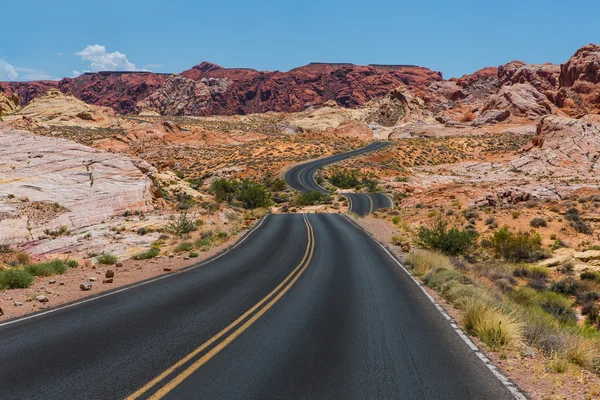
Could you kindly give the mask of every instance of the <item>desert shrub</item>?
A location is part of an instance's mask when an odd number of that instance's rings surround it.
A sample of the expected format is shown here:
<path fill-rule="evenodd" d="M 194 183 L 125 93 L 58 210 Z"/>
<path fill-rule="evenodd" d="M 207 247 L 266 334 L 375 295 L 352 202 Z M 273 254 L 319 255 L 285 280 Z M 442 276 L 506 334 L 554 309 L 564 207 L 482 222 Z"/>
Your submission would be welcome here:
<path fill-rule="evenodd" d="M 397 224 L 401 222 L 402 220 L 403 219 L 399 216 L 396 216 L 392 217 L 392 218 L 391 222 L 396 225 Z"/>
<path fill-rule="evenodd" d="M 191 252 L 187 255 L 191 258 L 197 258 L 199 255 L 200 254 L 195 251 L 189 251 Z"/>
<path fill-rule="evenodd" d="M 237 187 L 235 198 L 241 202 L 246 209 L 254 209 L 260 207 L 268 207 L 270 203 L 270 195 L 266 187 L 248 180 L 243 180 Z"/>
<path fill-rule="evenodd" d="M 518 219 L 520 215 L 520 212 L 515 210 L 511 212 L 511 215 L 513 219 Z"/>
<path fill-rule="evenodd" d="M 556 317 L 561 323 L 571 324 L 576 322 L 576 315 L 574 311 L 571 307 L 571 302 L 564 296 L 558 293 L 547 291 L 542 292 L 538 292 L 535 301 L 542 309 Z"/>
<path fill-rule="evenodd" d="M 265 183 L 269 190 L 273 192 L 279 192 L 284 191 L 287 187 L 287 185 L 284 180 L 283 180 L 279 178 L 274 178 L 276 179 L 267 180 Z"/>
<path fill-rule="evenodd" d="M 472 208 L 469 208 L 463 211 L 463 216 L 468 220 L 474 219 L 478 219 L 480 216 L 479 212 Z"/>
<path fill-rule="evenodd" d="M 181 212 L 177 218 L 171 217 L 172 218 L 167 226 L 167 230 L 171 233 L 177 236 L 181 237 L 187 235 L 192 232 L 197 230 L 197 225 L 193 219 L 189 218 L 186 212 Z"/>
<path fill-rule="evenodd" d="M 489 347 L 493 350 L 505 348 L 518 343 L 522 338 L 522 329 L 520 325 L 512 315 L 506 314 L 494 307 L 479 300 L 474 300 L 467 304 L 463 313 L 463 323 L 467 331 L 476 336 Z"/>
<path fill-rule="evenodd" d="M 72 259 L 68 259 L 66 260 L 65 261 L 66 265 L 71 268 L 76 268 L 79 264 L 80 263 L 76 260 Z"/>
<path fill-rule="evenodd" d="M 173 251 L 176 253 L 179 253 L 193 250 L 194 248 L 194 244 L 191 242 L 181 242 L 175 247 Z"/>
<path fill-rule="evenodd" d="M 30 264 L 25 267 L 25 270 L 34 276 L 50 276 L 58 274 L 62 274 L 67 271 L 67 264 L 62 260 L 56 259 L 51 261 L 42 263 Z"/>
<path fill-rule="evenodd" d="M 298 193 L 292 203 L 296 206 L 307 206 L 312 205 L 323 204 L 327 203 L 331 201 L 331 197 L 329 194 L 318 191 L 310 191 Z"/>
<path fill-rule="evenodd" d="M 23 269 L 14 268 L 12 269 L 8 269 L 0 272 L 0 289 L 9 289 L 26 288 L 30 286 L 33 281 L 33 277 L 30 273 Z"/>
<path fill-rule="evenodd" d="M 337 170 L 329 177 L 329 181 L 332 185 L 342 189 L 348 189 L 357 187 L 360 184 L 358 171 Z"/>
<path fill-rule="evenodd" d="M 579 212 L 575 207 L 569 208 L 565 215 L 565 219 L 569 220 L 569 225 L 577 232 L 586 234 L 590 235 L 594 232 L 590 225 L 583 221 L 580 216 Z"/>
<path fill-rule="evenodd" d="M 534 218 L 530 221 L 530 226 L 534 228 L 545 227 L 547 227 L 547 222 L 544 218 L 538 217 Z"/>
<path fill-rule="evenodd" d="M 15 257 L 18 263 L 22 265 L 25 265 L 29 263 L 31 258 L 30 258 L 29 254 L 23 252 L 19 252 L 17 253 L 16 253 Z"/>
<path fill-rule="evenodd" d="M 417 244 L 425 248 L 439 251 L 447 255 L 457 255 L 464 254 L 470 250 L 475 246 L 478 236 L 477 231 L 467 230 L 461 230 L 455 227 L 448 229 L 448 223 L 443 220 L 439 220 L 428 227 L 423 226 L 419 228 Z"/>
<path fill-rule="evenodd" d="M 524 324 L 523 332 L 526 342 L 541 350 L 547 354 L 555 354 L 563 350 L 564 346 L 564 336 L 557 326 L 556 320 L 539 306 L 534 305 L 524 308 L 522 320 Z"/>
<path fill-rule="evenodd" d="M 566 278 L 556 282 L 553 282 L 550 288 L 551 291 L 562 294 L 568 296 L 576 295 L 581 288 L 581 286 L 575 279 L 571 278 Z"/>
<path fill-rule="evenodd" d="M 213 181 L 210 187 L 211 192 L 213 193 L 217 202 L 221 202 L 225 201 L 230 202 L 234 199 L 237 188 L 239 184 L 237 181 L 221 178 Z"/>
<path fill-rule="evenodd" d="M 600 274 L 594 271 L 585 271 L 580 274 L 580 279 L 583 280 L 593 281 L 600 282 Z"/>
<path fill-rule="evenodd" d="M 194 244 L 196 248 L 200 249 L 201 248 L 206 247 L 210 247 L 212 243 L 212 241 L 210 237 L 206 237 L 204 238 L 200 238 L 196 240 Z"/>
<path fill-rule="evenodd" d="M 153 247 L 148 250 L 134 255 L 132 258 L 135 260 L 142 260 L 151 259 L 157 257 L 160 253 L 160 249 L 157 247 Z"/>
<path fill-rule="evenodd" d="M 514 262 L 523 261 L 533 261 L 541 259 L 547 256 L 546 252 L 541 248 L 542 237 L 538 234 L 534 232 L 511 232 L 507 225 L 494 232 L 490 242 L 497 256 L 502 256 L 505 260 Z"/>
<path fill-rule="evenodd" d="M 411 266 L 412 269 L 417 276 L 423 276 L 435 269 L 441 268 L 446 269 L 450 269 L 452 265 L 449 258 L 442 254 L 433 252 L 411 252 L 406 259 L 406 263 Z"/>
<path fill-rule="evenodd" d="M 516 277 L 526 278 L 533 279 L 547 279 L 549 275 L 549 272 L 547 268 L 542 266 L 534 265 L 521 264 L 516 267 L 513 271 L 513 275 Z"/>
<path fill-rule="evenodd" d="M 114 255 L 110 253 L 106 253 L 104 252 L 97 256 L 97 260 L 99 264 L 106 265 L 111 265 L 116 264 L 117 260 L 118 260 L 117 256 Z"/>
<path fill-rule="evenodd" d="M 559 357 L 555 355 L 547 364 L 547 369 L 551 372 L 556 374 L 557 373 L 563 373 L 567 371 L 570 365 L 568 360 L 565 359 L 561 357 Z"/>
<path fill-rule="evenodd" d="M 184 180 L 189 184 L 189 186 L 195 190 L 198 190 L 202 187 L 203 181 L 201 178 L 195 177 L 191 177 Z"/>
<path fill-rule="evenodd" d="M 495 223 L 496 222 L 494 217 L 492 216 L 490 216 L 486 218 L 485 223 L 487 225 L 491 225 Z"/>

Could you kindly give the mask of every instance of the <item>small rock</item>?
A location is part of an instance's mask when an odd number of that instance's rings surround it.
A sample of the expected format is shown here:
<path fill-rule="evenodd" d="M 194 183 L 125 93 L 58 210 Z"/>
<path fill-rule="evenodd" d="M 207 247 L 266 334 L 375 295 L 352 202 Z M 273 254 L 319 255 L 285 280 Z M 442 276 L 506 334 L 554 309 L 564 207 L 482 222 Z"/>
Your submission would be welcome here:
<path fill-rule="evenodd" d="M 175 256 L 175 254 L 173 253 L 169 253 L 168 256 L 170 258 L 174 258 Z"/>
<path fill-rule="evenodd" d="M 165 267 L 162 269 L 166 272 L 172 271 L 172 268 L 170 267 Z"/>
<path fill-rule="evenodd" d="M 120 262 L 117 262 L 115 265 L 116 268 L 119 268 L 123 266 L 124 265 Z"/>
<path fill-rule="evenodd" d="M 107 278 L 103 280 L 103 283 L 113 283 L 113 278 Z"/>
<path fill-rule="evenodd" d="M 13 306 L 20 307 L 24 305 L 24 303 L 15 301 L 14 304 L 15 305 Z"/>
<path fill-rule="evenodd" d="M 4 314 L 4 312 L 2 308 L 0 306 L 0 316 L 3 316 Z"/>
<path fill-rule="evenodd" d="M 188 260 L 191 258 L 189 256 L 185 256 L 184 255 L 183 260 Z"/>
<path fill-rule="evenodd" d="M 48 282 L 50 284 L 55 284 L 56 282 L 57 281 L 53 279 Z"/>
<path fill-rule="evenodd" d="M 92 282 L 85 282 L 80 284 L 80 289 L 83 291 L 87 291 L 92 289 Z"/>
<path fill-rule="evenodd" d="M 65 284 L 64 282 L 61 282 L 57 285 L 62 286 L 66 285 Z"/>
<path fill-rule="evenodd" d="M 93 282 L 97 280 L 97 278 L 95 277 L 91 277 L 90 276 L 89 281 Z"/>
<path fill-rule="evenodd" d="M 42 303 L 45 303 L 49 301 L 48 297 L 44 295 L 38 295 L 37 297 L 36 295 L 36 300 Z"/>
<path fill-rule="evenodd" d="M 107 270 L 105 274 L 105 277 L 108 278 L 113 278 L 115 274 L 114 275 L 114 271 L 111 270 Z"/>

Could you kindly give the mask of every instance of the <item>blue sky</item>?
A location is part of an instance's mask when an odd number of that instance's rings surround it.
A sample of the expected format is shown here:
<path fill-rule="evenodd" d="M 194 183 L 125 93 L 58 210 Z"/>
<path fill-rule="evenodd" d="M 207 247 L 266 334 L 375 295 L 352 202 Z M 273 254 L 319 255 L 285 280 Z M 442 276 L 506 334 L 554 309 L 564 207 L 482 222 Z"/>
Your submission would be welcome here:
<path fill-rule="evenodd" d="M 582 45 L 600 42 L 600 7 L 596 0 L 581 0 L 571 4 L 563 1 L 513 0 L 489 2 L 477 1 L 346 1 L 306 0 L 302 2 L 268 1 L 187 1 L 127 0 L 113 1 L 31 0 L 26 2 L 8 1 L 1 5 L 3 38 L 0 42 L 0 80 L 22 80 L 62 78 L 89 70 L 132 69 L 160 72 L 180 72 L 205 60 L 229 67 L 249 67 L 262 70 L 287 70 L 313 61 L 420 65 L 442 72 L 446 78 L 469 73 L 486 66 L 503 64 L 515 59 L 531 63 L 564 62 Z"/>

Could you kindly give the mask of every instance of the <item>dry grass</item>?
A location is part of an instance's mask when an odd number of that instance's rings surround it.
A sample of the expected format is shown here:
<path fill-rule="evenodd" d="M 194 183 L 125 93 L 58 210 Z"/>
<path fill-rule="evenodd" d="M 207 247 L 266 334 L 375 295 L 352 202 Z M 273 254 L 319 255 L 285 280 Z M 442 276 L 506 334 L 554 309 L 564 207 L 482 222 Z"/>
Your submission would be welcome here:
<path fill-rule="evenodd" d="M 463 323 L 467 331 L 476 336 L 490 348 L 496 350 L 513 346 L 521 342 L 522 338 L 522 328 L 520 324 L 514 316 L 504 313 L 495 307 L 488 304 L 478 299 L 474 299 L 467 304 L 463 313 Z"/>
<path fill-rule="evenodd" d="M 452 267 L 449 258 L 439 253 L 422 251 L 417 252 L 411 252 L 406 259 L 406 263 L 411 266 L 413 271 L 417 276 L 421 277 L 435 269 L 448 269 Z"/>

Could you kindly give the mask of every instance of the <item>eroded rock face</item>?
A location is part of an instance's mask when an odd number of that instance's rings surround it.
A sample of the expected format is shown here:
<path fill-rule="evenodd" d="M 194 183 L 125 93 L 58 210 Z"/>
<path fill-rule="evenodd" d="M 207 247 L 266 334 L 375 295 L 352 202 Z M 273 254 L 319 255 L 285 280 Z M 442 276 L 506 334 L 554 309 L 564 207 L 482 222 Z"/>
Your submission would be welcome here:
<path fill-rule="evenodd" d="M 389 92 L 388 95 L 380 99 L 374 100 L 366 106 L 367 114 L 364 122 L 373 123 L 386 127 L 392 127 L 404 123 L 415 121 L 425 121 L 434 122 L 433 116 L 426 107 L 424 101 L 420 98 L 412 95 L 409 90 L 403 87 L 398 87 Z"/>
<path fill-rule="evenodd" d="M 442 79 L 441 74 L 424 68 L 411 66 L 360 66 L 348 64 L 311 64 L 284 72 L 265 72 L 248 69 L 220 67 L 214 64 L 204 62 L 182 73 L 179 79 L 170 80 L 168 89 L 159 96 L 155 96 L 140 104 L 138 108 L 151 109 L 155 111 L 177 109 L 181 105 L 193 115 L 205 115 L 216 114 L 223 115 L 261 113 L 269 111 L 286 112 L 294 112 L 303 111 L 308 105 L 316 107 L 332 100 L 339 105 L 352 108 L 360 106 L 372 99 L 384 96 L 391 90 L 399 86 L 423 88 L 430 82 Z M 186 99 L 196 97 L 200 99 L 199 104 L 192 106 Z"/>
<path fill-rule="evenodd" d="M 19 105 L 23 106 L 26 105 L 34 99 L 43 95 L 49 89 L 58 88 L 58 81 L 32 81 L 30 82 L 0 82 L 0 91 L 4 92 L 7 97 L 16 94 L 19 101 Z"/>
<path fill-rule="evenodd" d="M 16 93 L 9 96 L 7 96 L 2 92 L 0 92 L 0 116 L 14 113 L 18 107 L 18 97 Z"/>
<path fill-rule="evenodd" d="M 543 64 L 526 64 L 520 61 L 513 61 L 498 68 L 498 77 L 501 85 L 522 84 L 529 83 L 539 92 L 545 95 L 550 102 L 554 103 L 556 99 L 556 93 L 559 87 L 560 66 L 549 63 Z"/>
<path fill-rule="evenodd" d="M 105 219 L 128 210 L 145 212 L 152 211 L 152 182 L 148 175 L 156 171 L 153 167 L 141 160 L 135 160 L 137 164 L 143 165 L 148 172 L 144 173 L 129 157 L 101 151 L 63 139 L 38 136 L 26 131 L 12 130 L 0 127 L 0 213 L 0 243 L 23 243 L 46 235 L 45 230 L 53 231 L 63 226 L 67 229 L 79 228 L 99 223 Z M 23 205 L 29 202 L 43 202 L 53 204 L 64 212 L 57 213 L 50 220 L 21 212 Z"/>
<path fill-rule="evenodd" d="M 203 78 L 197 81 L 185 77 L 180 75 L 172 75 L 165 83 L 162 87 L 140 102 L 136 106 L 135 111 L 139 113 L 146 113 L 149 111 L 153 111 L 161 115 L 209 115 L 214 113 L 212 99 L 223 94 L 228 88 L 230 81 L 223 78 Z"/>
<path fill-rule="evenodd" d="M 534 174 L 545 175 L 551 168 L 556 175 L 577 175 L 579 171 L 587 173 L 600 169 L 597 162 L 600 157 L 600 126 L 588 121 L 568 118 L 561 116 L 547 116 L 540 121 L 537 128 L 536 134 L 528 151 L 518 158 L 510 163 L 512 168 Z"/>
<path fill-rule="evenodd" d="M 58 83 L 58 87 L 61 92 L 69 94 L 89 104 L 109 107 L 118 113 L 123 114 L 128 114 L 132 112 L 137 102 L 147 97 L 163 85 L 170 75 L 145 72 L 99 72 L 97 73 L 87 73 L 75 78 L 65 78 Z"/>
<path fill-rule="evenodd" d="M 531 119 L 535 119 L 545 115 L 550 114 L 556 111 L 556 107 L 549 101 L 547 97 L 538 91 L 530 83 L 519 83 L 517 84 L 507 85 L 503 86 L 497 94 L 492 96 L 483 109 L 484 112 L 488 110 L 508 110 L 512 115 L 526 117 Z"/>
<path fill-rule="evenodd" d="M 587 113 L 596 113 L 600 112 L 600 45 L 594 44 L 590 44 L 579 49 L 566 63 L 561 66 L 560 79 L 561 92 L 557 100 L 557 104 L 562 107 L 568 108 L 571 114 L 581 115 Z"/>

